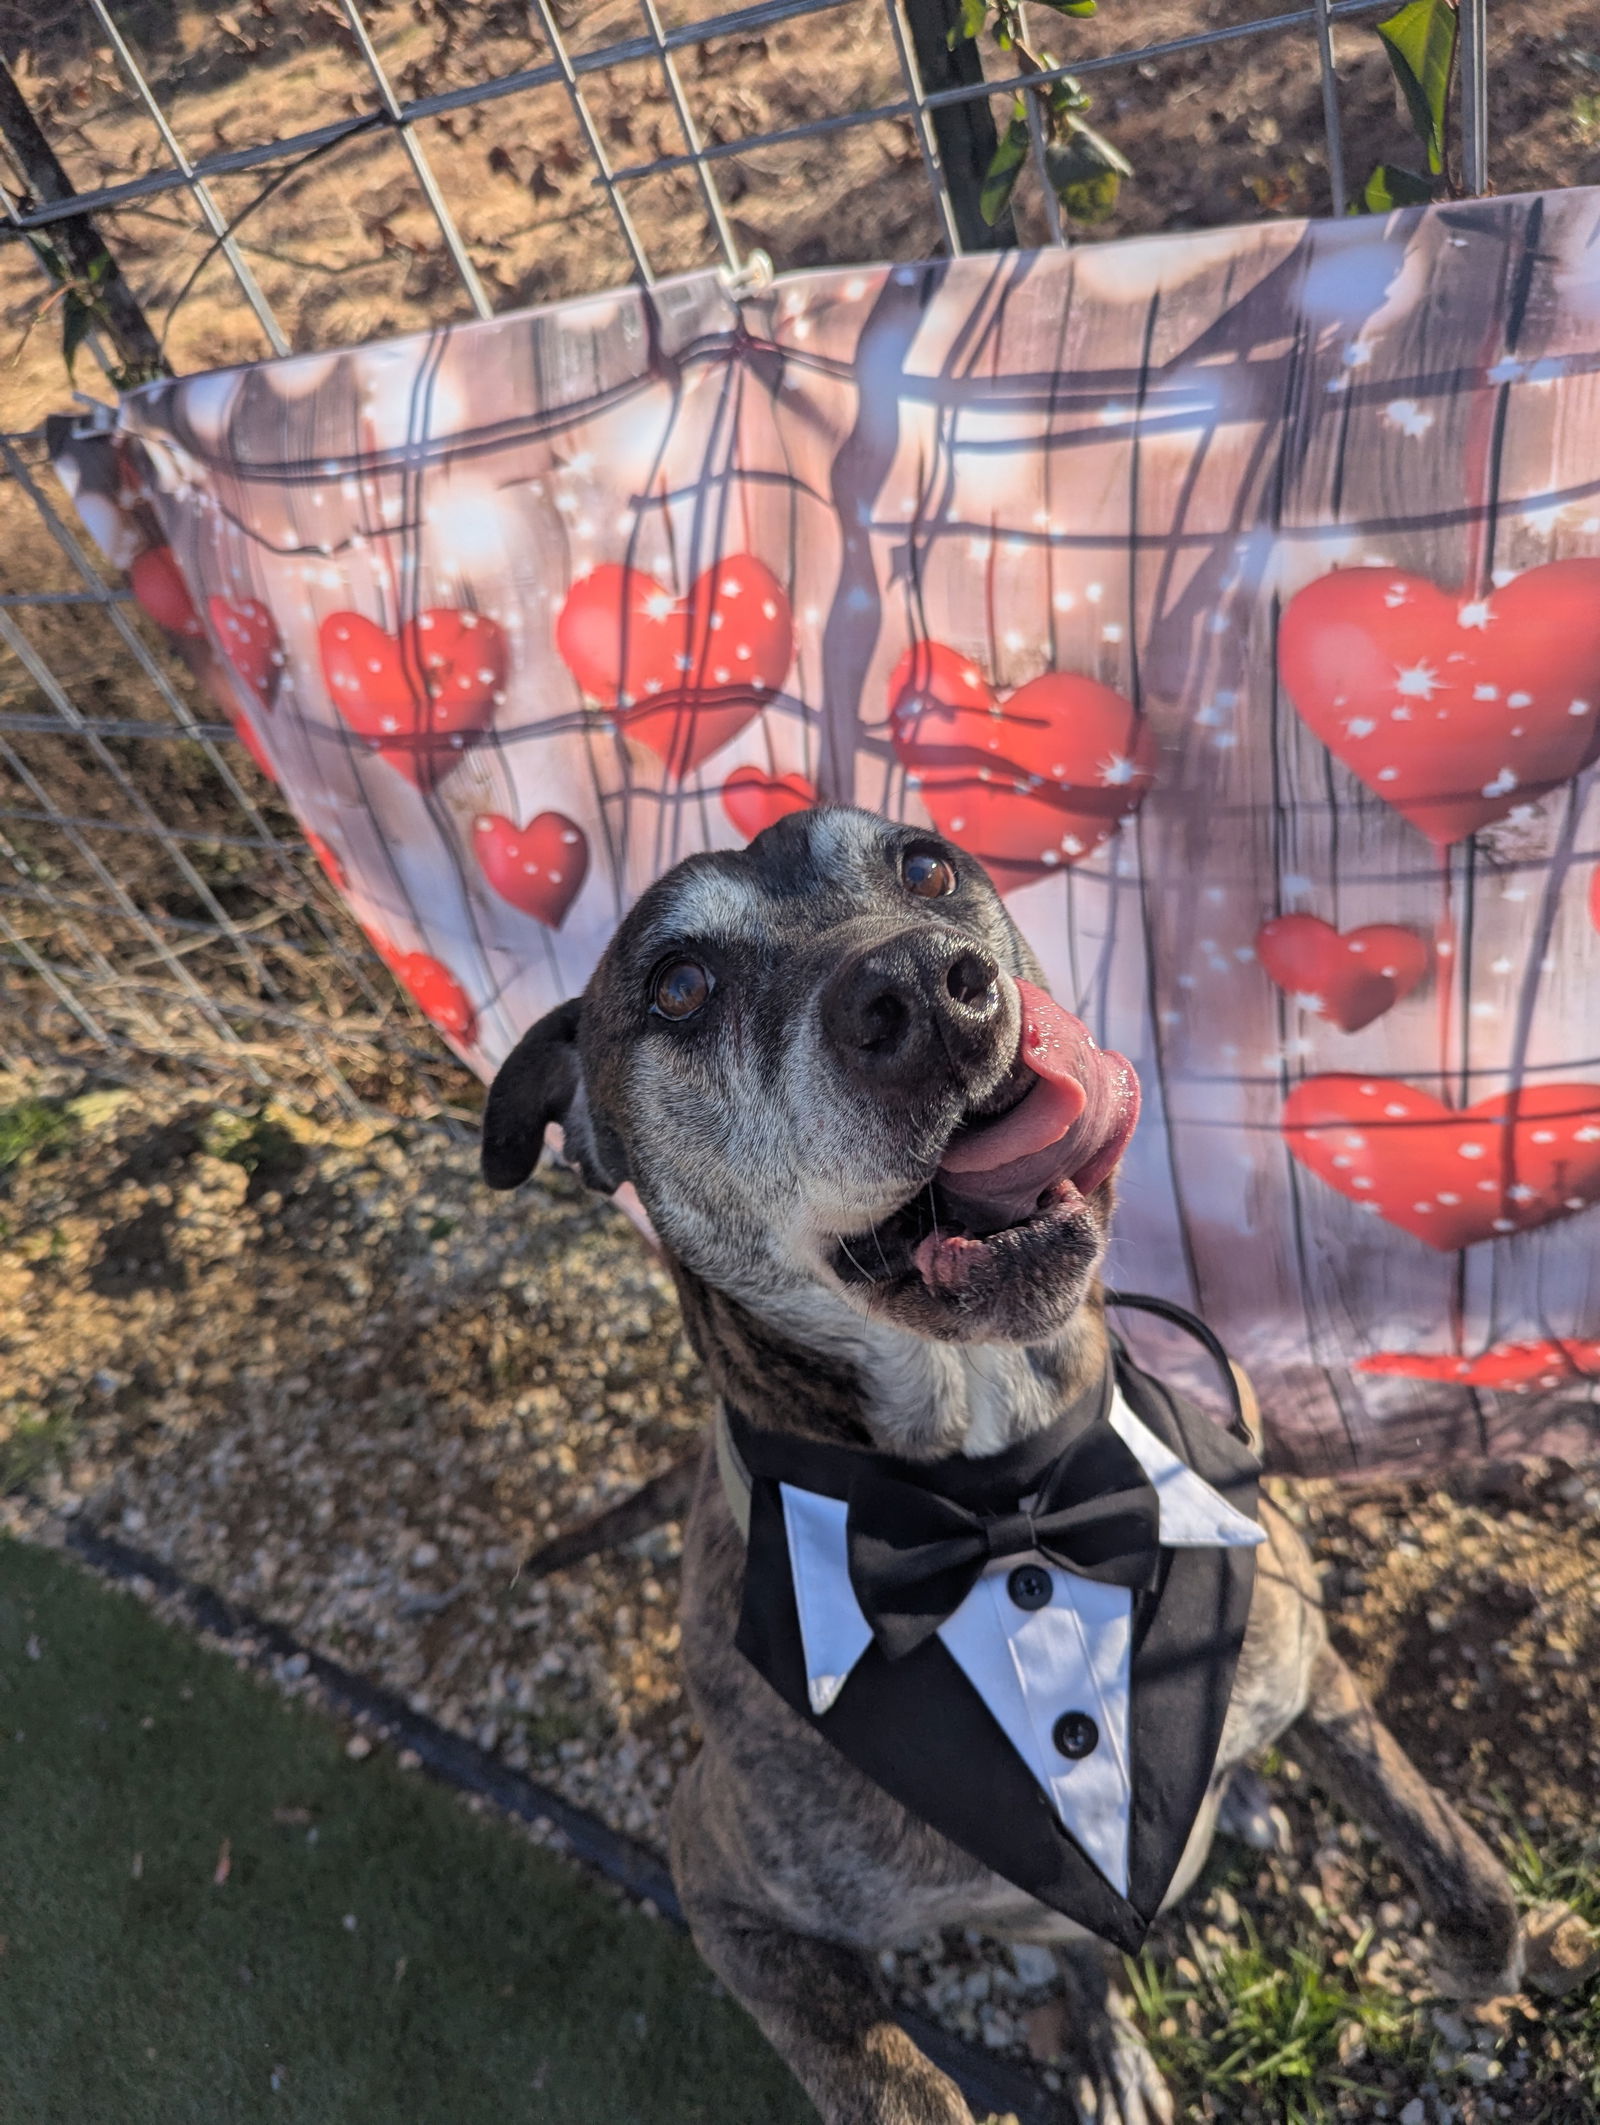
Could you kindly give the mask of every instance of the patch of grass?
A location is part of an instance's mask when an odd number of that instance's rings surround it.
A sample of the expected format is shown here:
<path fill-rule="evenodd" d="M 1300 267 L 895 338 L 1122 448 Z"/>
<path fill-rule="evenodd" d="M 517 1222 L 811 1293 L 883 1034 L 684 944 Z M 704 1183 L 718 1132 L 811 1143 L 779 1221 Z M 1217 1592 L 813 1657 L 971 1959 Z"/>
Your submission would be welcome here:
<path fill-rule="evenodd" d="M 689 1945 L 662 1925 L 604 1897 L 587 1878 L 380 1752 L 361 1764 L 345 1757 L 338 1732 L 53 1554 L 0 1541 L 0 1820 L 4 1820 L 4 1950 L 0 1957 L 0 2116 L 37 2125 L 544 2125 L 803 2125 L 809 2106 L 741 2011 L 719 1994 Z"/>
<path fill-rule="evenodd" d="M 1154 2053 L 1180 2097 L 1191 2103 L 1208 2094 L 1221 2118 L 1273 2120 L 1273 2125 L 1325 2125 L 1336 2117 L 1335 2093 L 1384 2092 L 1361 2074 L 1367 2060 L 1399 2063 L 1421 2055 L 1415 2013 L 1406 2002 L 1361 1980 L 1361 1965 L 1372 1943 L 1369 1933 L 1346 1952 L 1342 1968 L 1332 1964 L 1329 1942 L 1321 1938 L 1284 1945 L 1264 1943 L 1247 1915 L 1242 1913 L 1237 1938 L 1219 1949 L 1191 1936 L 1192 1954 L 1163 1965 L 1148 1953 L 1126 1962 L 1129 1983 Z"/>
<path fill-rule="evenodd" d="M 218 1108 L 208 1117 L 201 1132 L 201 1148 L 211 1156 L 237 1165 L 252 1177 L 286 1174 L 298 1168 L 304 1155 L 290 1130 L 267 1109 L 244 1113 Z"/>
<path fill-rule="evenodd" d="M 72 1418 L 64 1411 L 43 1413 L 23 1408 L 0 1412 L 0 1495 L 29 1486 L 66 1459 L 77 1432 Z"/>
<path fill-rule="evenodd" d="M 1576 1837 L 1535 1839 L 1502 1796 L 1495 1796 L 1509 1825 L 1501 1840 L 1508 1872 L 1519 1898 L 1530 1905 L 1554 1900 L 1568 1903 L 1581 1918 L 1600 1925 L 1600 1834 L 1583 1840 Z"/>
<path fill-rule="evenodd" d="M 0 1108 L 0 1174 L 33 1156 L 61 1148 L 73 1135 L 73 1123 L 67 1112 L 57 1103 L 35 1098 L 26 1098 Z"/>

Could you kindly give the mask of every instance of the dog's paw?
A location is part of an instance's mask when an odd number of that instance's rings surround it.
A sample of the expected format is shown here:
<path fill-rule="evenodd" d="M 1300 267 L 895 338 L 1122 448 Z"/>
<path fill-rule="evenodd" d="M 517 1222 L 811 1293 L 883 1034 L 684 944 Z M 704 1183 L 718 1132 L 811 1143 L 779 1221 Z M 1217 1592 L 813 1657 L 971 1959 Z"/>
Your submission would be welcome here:
<path fill-rule="evenodd" d="M 1259 1852 L 1281 1852 L 1289 1850 L 1293 1834 L 1284 1810 L 1273 1803 L 1270 1792 L 1261 1777 L 1248 1767 L 1241 1766 L 1234 1771 L 1225 1790 L 1216 1819 L 1219 1834 Z"/>
<path fill-rule="evenodd" d="M 1106 2010 L 1081 2034 L 1077 2076 L 1073 2090 L 1080 2125 L 1173 2125 L 1176 2115 L 1172 2096 L 1146 2045 L 1119 2002 L 1113 1997 Z"/>
<path fill-rule="evenodd" d="M 1447 1935 L 1442 1929 L 1435 1929 L 1435 1953 L 1428 1972 L 1431 1987 L 1440 1997 L 1478 2003 L 1519 1992 L 1524 1982 L 1526 1939 L 1523 1929 L 1518 1928 L 1504 1961 L 1484 1960 L 1482 1938 Z"/>

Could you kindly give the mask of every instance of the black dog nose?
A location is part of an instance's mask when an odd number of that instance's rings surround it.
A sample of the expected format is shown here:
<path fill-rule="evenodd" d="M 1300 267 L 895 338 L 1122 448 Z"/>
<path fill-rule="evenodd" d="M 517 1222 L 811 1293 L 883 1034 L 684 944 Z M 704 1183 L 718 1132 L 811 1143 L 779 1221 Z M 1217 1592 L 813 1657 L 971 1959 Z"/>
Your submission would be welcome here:
<path fill-rule="evenodd" d="M 823 1032 L 849 1076 L 878 1089 L 910 1088 L 933 1072 L 953 1071 L 959 1079 L 990 1060 L 991 1033 L 1001 1008 L 997 965 L 990 956 L 956 933 L 916 930 L 858 952 L 836 970 L 824 988 L 820 1003 Z"/>

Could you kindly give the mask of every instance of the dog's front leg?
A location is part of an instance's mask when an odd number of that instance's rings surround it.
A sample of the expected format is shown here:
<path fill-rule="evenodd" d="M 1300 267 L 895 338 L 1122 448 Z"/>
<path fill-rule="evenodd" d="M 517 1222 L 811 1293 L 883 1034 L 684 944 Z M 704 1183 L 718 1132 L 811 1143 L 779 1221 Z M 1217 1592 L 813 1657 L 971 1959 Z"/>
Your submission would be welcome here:
<path fill-rule="evenodd" d="M 1174 2100 L 1113 1978 L 1107 1950 L 1096 1942 L 1081 1942 L 1057 1950 L 1068 2010 L 1068 2041 L 1073 2050 L 1076 2073 L 1074 2096 L 1081 2125 L 1174 2125 Z"/>
<path fill-rule="evenodd" d="M 923 2055 L 877 2000 L 872 1970 L 864 1957 L 839 1945 L 798 1935 L 737 1907 L 708 1901 L 689 1909 L 692 1932 L 701 1954 L 749 2013 L 801 2083 L 827 2125 L 972 2125 L 972 2113 L 955 2084 Z"/>
<path fill-rule="evenodd" d="M 1432 1787 L 1377 1716 L 1355 1676 L 1333 1648 L 1324 1646 L 1315 1657 L 1307 1709 L 1285 1739 L 1314 1779 L 1375 1834 L 1410 1879 L 1423 1910 L 1435 1926 L 1446 1967 L 1437 1974 L 1441 1987 L 1468 1997 L 1491 1997 L 1518 1989 L 1523 1955 L 1516 1904 L 1507 1874 L 1483 1842 Z"/>
<path fill-rule="evenodd" d="M 753 2018 L 810 2096 L 826 2125 L 973 2125 L 972 2114 L 956 2085 L 926 2058 L 883 2006 L 875 1974 L 865 1956 L 847 1946 L 801 1934 L 752 1901 L 718 1834 L 728 1797 L 707 1775 L 704 1755 L 691 1766 L 674 1797 L 671 1821 L 671 1871 L 697 1947 L 705 1960 Z"/>

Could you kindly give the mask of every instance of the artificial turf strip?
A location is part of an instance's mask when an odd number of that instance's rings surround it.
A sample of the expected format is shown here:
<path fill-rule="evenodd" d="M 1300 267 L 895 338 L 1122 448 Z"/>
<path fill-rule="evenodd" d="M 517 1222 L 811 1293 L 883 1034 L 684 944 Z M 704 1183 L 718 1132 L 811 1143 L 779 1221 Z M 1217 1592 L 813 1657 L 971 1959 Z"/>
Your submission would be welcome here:
<path fill-rule="evenodd" d="M 0 2119 L 44 2125 L 510 2125 L 801 2125 L 815 2116 L 740 2009 L 718 1994 L 690 1946 L 659 1923 L 600 1894 L 582 1875 L 380 1753 L 361 1763 L 347 1759 L 337 1731 L 55 1555 L 0 1540 Z"/>

